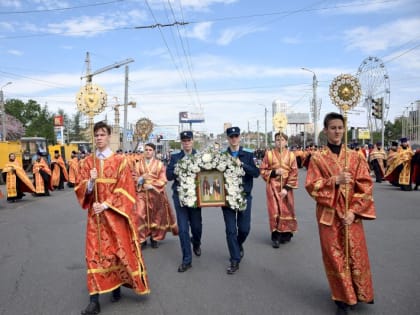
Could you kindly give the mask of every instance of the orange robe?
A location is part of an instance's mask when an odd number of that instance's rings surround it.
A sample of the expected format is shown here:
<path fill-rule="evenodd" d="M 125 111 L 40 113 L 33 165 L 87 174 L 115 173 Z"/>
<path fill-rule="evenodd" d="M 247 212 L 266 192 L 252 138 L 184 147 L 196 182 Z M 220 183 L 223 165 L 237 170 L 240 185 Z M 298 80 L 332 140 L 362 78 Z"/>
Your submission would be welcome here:
<path fill-rule="evenodd" d="M 68 181 L 69 187 L 74 187 L 72 186 L 76 184 L 76 181 L 78 176 L 79 168 L 79 164 L 78 159 L 79 158 L 75 157 L 70 160 L 69 160 L 68 164 L 69 168 L 68 173 Z"/>
<path fill-rule="evenodd" d="M 135 188 L 130 169 L 124 156 L 113 154 L 104 160 L 96 159 L 95 164 L 98 171 L 98 177 L 96 181 L 97 201 L 106 204 L 108 208 L 96 216 L 91 206 L 95 200 L 95 192 L 88 193 L 88 183 L 90 176 L 90 171 L 93 167 L 93 159 L 92 155 L 85 158 L 79 174 L 78 185 L 74 188 L 77 198 L 82 208 L 87 210 L 86 251 L 87 275 L 87 282 L 88 290 L 91 295 L 99 293 L 109 292 L 122 285 L 131 288 L 138 294 L 146 294 L 150 292 L 146 270 L 137 236 L 137 232 L 135 208 Z"/>
<path fill-rule="evenodd" d="M 396 154 L 390 155 L 385 175 L 385 179 L 392 183 L 392 182 L 396 182 L 401 185 L 411 185 L 410 179 L 411 167 L 411 160 L 414 155 L 413 151 L 410 146 L 406 149 L 399 147 Z M 402 168 L 400 166 L 401 164 Z"/>
<path fill-rule="evenodd" d="M 275 150 L 267 150 L 260 167 L 260 171 L 261 175 L 266 182 L 266 192 L 269 221 L 270 231 L 287 232 L 293 232 L 297 231 L 297 222 L 295 212 L 293 190 L 298 188 L 298 169 L 296 159 L 294 153 L 286 149 L 283 149 L 281 155 L 279 151 Z M 271 177 L 272 171 L 280 167 L 287 173 L 282 176 Z M 287 187 L 288 189 L 287 195 L 282 199 L 280 195 L 282 189 Z"/>
<path fill-rule="evenodd" d="M 148 176 L 149 178 L 145 180 L 143 185 L 137 185 L 137 212 L 139 225 L 138 228 L 140 242 L 144 242 L 149 235 L 155 240 L 163 240 L 168 231 L 172 231 L 173 235 L 178 235 L 178 229 L 173 209 L 169 203 L 165 188 L 167 181 L 165 167 L 162 162 L 154 158 L 147 164 L 145 159 L 141 158 L 135 165 L 134 172 L 134 178 L 136 182 L 140 176 Z M 145 183 L 153 186 L 153 189 L 146 190 L 144 187 Z"/>
<path fill-rule="evenodd" d="M 56 188 L 60 186 L 60 181 L 62 180 L 65 182 L 69 181 L 68 180 L 68 173 L 63 159 L 60 155 L 57 159 L 53 158 L 51 161 L 51 165 L 52 173 L 51 182 L 52 186 Z"/>
<path fill-rule="evenodd" d="M 53 190 L 51 183 L 50 176 L 51 178 L 51 170 L 46 162 L 42 157 L 40 161 L 40 162 L 35 161 L 33 165 L 33 173 L 35 188 L 36 189 L 35 193 L 41 195 L 46 194 L 44 195 L 49 195 L 49 191 L 47 190 Z M 41 173 L 44 172 L 44 174 Z M 47 183 L 44 182 L 47 181 Z"/>
<path fill-rule="evenodd" d="M 319 152 L 313 152 L 307 173 L 305 187 L 308 192 L 316 201 L 316 214 L 319 230 L 323 261 L 332 294 L 332 299 L 354 305 L 359 301 L 364 302 L 372 302 L 374 298 L 372 279 L 362 219 L 376 219 L 376 213 L 372 195 L 373 191 L 373 185 L 366 159 L 357 152 L 349 150 L 345 154 L 343 146 L 338 156 L 326 148 Z M 335 178 L 344 168 L 347 154 L 347 165 L 352 179 L 348 186 L 348 199 L 349 210 L 355 214 L 356 219 L 349 227 L 349 270 L 346 270 L 345 247 L 345 236 L 344 229 L 341 219 L 345 212 L 345 185 L 336 185 Z"/>
<path fill-rule="evenodd" d="M 6 184 L 6 191 L 8 200 L 21 199 L 24 192 L 35 193 L 35 188 L 29 178 L 26 174 L 24 170 L 17 161 L 13 161 L 15 162 L 10 162 L 6 163 L 2 170 L 3 176 L 5 180 Z"/>

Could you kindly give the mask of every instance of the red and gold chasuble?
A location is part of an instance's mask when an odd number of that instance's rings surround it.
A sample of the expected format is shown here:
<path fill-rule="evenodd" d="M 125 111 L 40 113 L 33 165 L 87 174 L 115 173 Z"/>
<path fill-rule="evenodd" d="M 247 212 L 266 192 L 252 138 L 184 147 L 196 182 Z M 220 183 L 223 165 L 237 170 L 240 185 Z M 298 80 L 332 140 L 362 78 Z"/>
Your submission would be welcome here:
<path fill-rule="evenodd" d="M 33 173 L 36 192 L 38 194 L 43 194 L 47 193 L 45 190 L 44 182 L 44 178 L 42 176 L 40 172 L 40 170 L 42 170 L 50 176 L 51 176 L 51 170 L 46 162 L 42 157 L 40 161 L 40 162 L 35 161 L 33 165 Z M 53 188 L 50 180 L 49 190 L 53 190 Z"/>
<path fill-rule="evenodd" d="M 276 150 L 268 150 L 265 155 L 261 164 L 260 169 L 261 175 L 266 182 L 266 192 L 270 231 L 289 232 L 293 232 L 297 231 L 297 222 L 295 212 L 293 190 L 298 188 L 298 169 L 296 159 L 294 153 L 286 149 L 283 149 L 280 157 L 280 152 Z M 280 167 L 287 173 L 283 176 L 271 177 L 272 171 Z M 282 188 L 289 187 L 286 197 L 282 198 L 280 195 Z"/>
<path fill-rule="evenodd" d="M 52 186 L 59 186 L 60 178 L 60 169 L 63 173 L 64 177 L 64 181 L 67 182 L 68 180 L 68 173 L 63 159 L 60 155 L 57 159 L 53 158 L 51 161 L 51 164 L 55 163 L 53 167 L 52 166 L 52 171 L 51 182 Z"/>
<path fill-rule="evenodd" d="M 313 153 L 308 168 L 305 186 L 308 192 L 316 201 L 316 213 L 318 224 L 323 261 L 332 294 L 332 299 L 354 305 L 359 301 L 364 302 L 371 302 L 374 298 L 372 279 L 362 219 L 376 219 L 374 202 L 372 197 L 373 185 L 366 159 L 356 152 L 351 150 L 347 150 L 347 165 L 352 179 L 348 185 L 348 197 L 349 211 L 354 212 L 356 219 L 349 227 L 349 256 L 350 268 L 346 271 L 345 252 L 345 244 L 344 227 L 340 218 L 344 217 L 345 207 L 345 185 L 336 185 L 335 178 L 344 168 L 346 155 L 342 147 L 339 156 L 331 152 L 328 147 L 319 152 Z"/>
<path fill-rule="evenodd" d="M 24 170 L 20 165 L 18 161 L 13 161 L 15 162 L 10 162 L 6 163 L 2 170 L 2 173 L 7 173 L 6 178 L 6 189 L 7 197 L 9 198 L 18 197 L 17 177 L 19 178 L 22 184 L 20 188 L 22 192 L 27 192 L 31 193 L 35 192 L 35 188 L 28 176 L 26 174 Z"/>
<path fill-rule="evenodd" d="M 78 184 L 75 188 L 76 195 L 83 209 L 87 209 L 86 253 L 87 273 L 87 285 L 90 294 L 109 292 L 122 285 L 131 288 L 138 294 L 146 294 L 150 292 L 147 275 L 137 236 L 137 232 L 135 208 L 135 187 L 130 169 L 124 156 L 113 154 L 104 160 L 96 159 L 96 167 L 98 174 L 96 185 L 98 202 L 106 204 L 109 208 L 96 216 L 93 211 L 92 205 L 95 200 L 95 192 L 87 193 L 90 171 L 93 167 L 93 155 L 86 157 L 79 173 Z"/>
<path fill-rule="evenodd" d="M 155 240 L 163 240 L 167 232 L 171 231 L 174 235 L 178 235 L 178 229 L 173 209 L 169 203 L 165 188 L 167 181 L 165 168 L 162 162 L 154 158 L 147 163 L 145 159 L 143 157 L 135 163 L 134 172 L 134 178 L 136 182 L 140 176 L 145 177 L 144 184 L 137 187 L 137 208 L 139 236 L 140 242 L 144 242 L 149 235 Z M 145 189 L 145 185 L 152 185 L 153 189 Z"/>

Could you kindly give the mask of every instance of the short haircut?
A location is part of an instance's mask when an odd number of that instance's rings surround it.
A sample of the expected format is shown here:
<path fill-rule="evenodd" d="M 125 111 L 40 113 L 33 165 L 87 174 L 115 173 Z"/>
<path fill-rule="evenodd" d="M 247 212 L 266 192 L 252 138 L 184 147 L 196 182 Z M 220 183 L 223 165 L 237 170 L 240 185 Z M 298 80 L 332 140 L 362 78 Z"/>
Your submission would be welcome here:
<path fill-rule="evenodd" d="M 274 139 L 275 139 L 279 136 L 283 138 L 287 141 L 288 141 L 288 137 L 285 133 L 281 132 L 277 132 L 275 135 Z"/>
<path fill-rule="evenodd" d="M 151 147 L 155 152 L 156 148 L 155 144 L 151 143 L 146 143 L 145 146 L 146 148 L 146 146 Z"/>
<path fill-rule="evenodd" d="M 101 129 L 103 129 L 107 131 L 108 135 L 112 134 L 111 133 L 111 128 L 108 124 L 103 121 L 98 121 L 100 122 L 95 123 L 94 128 L 94 133 L 95 133 Z"/>
<path fill-rule="evenodd" d="M 328 127 L 329 122 L 332 120 L 334 120 L 338 119 L 342 121 L 344 125 L 344 119 L 343 115 L 340 114 L 335 112 L 330 112 L 325 116 L 323 124 L 324 124 L 324 128 L 327 129 Z"/>

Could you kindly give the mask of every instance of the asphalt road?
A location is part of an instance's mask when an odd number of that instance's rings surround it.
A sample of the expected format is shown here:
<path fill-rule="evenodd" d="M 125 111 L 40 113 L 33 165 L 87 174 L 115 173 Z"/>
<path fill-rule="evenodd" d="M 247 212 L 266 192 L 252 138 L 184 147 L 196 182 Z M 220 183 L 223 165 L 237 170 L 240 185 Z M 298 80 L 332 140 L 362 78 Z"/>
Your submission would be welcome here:
<path fill-rule="evenodd" d="M 177 272 L 177 266 L 182 261 L 178 238 L 168 234 L 158 249 L 146 248 L 143 252 L 150 280 L 151 294 L 147 296 L 137 296 L 127 289 L 123 288 L 123 299 L 118 303 L 111 305 L 108 294 L 101 297 L 102 314 L 183 314 L 187 315 L 226 314 L 334 314 L 335 306 L 332 302 L 322 263 L 313 202 L 304 189 L 305 170 L 300 170 L 300 186 L 295 195 L 299 230 L 290 243 L 273 250 L 271 245 L 265 201 L 265 189 L 262 179 L 255 180 L 251 233 L 245 245 L 245 256 L 236 275 L 227 275 L 225 271 L 229 258 L 225 238 L 223 218 L 219 208 L 203 208 L 203 221 L 202 257 L 193 257 L 193 268 L 182 274 Z M 73 192 L 68 188 L 64 191 L 53 192 L 52 196 L 37 198 L 28 195 L 23 201 L 11 204 L 0 199 L 0 315 L 32 314 L 79 314 L 88 302 L 88 293 L 86 288 L 84 256 L 85 212 L 80 209 Z M 387 183 L 375 185 L 375 197 L 377 208 L 377 219 L 365 223 L 375 288 L 375 305 L 359 305 L 351 314 L 420 314 L 420 303 L 418 299 L 420 291 L 420 191 L 406 192 L 400 191 Z"/>

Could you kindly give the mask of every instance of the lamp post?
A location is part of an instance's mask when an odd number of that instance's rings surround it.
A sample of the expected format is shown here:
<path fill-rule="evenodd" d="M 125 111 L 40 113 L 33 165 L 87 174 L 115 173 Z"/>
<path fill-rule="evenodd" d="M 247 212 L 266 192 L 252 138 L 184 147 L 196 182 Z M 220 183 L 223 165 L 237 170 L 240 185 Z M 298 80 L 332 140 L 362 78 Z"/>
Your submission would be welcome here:
<path fill-rule="evenodd" d="M 317 87 L 318 83 L 317 78 L 315 72 L 309 69 L 302 67 L 301 69 L 305 71 L 311 72 L 313 75 L 313 82 L 312 86 L 313 90 L 312 107 L 313 112 L 314 132 L 314 143 L 317 147 L 318 143 L 318 130 L 317 126 L 318 118 L 318 110 L 317 91 Z"/>
<path fill-rule="evenodd" d="M 8 85 L 12 84 L 12 82 L 7 82 L 7 83 L 3 85 L 0 89 L 0 108 L 2 112 L 2 140 L 5 141 L 6 141 L 7 134 L 6 121 L 5 103 L 4 102 L 3 88 L 7 86 Z"/>
<path fill-rule="evenodd" d="M 268 111 L 266 106 L 262 104 L 257 104 L 260 106 L 264 107 L 264 128 L 265 128 L 264 130 L 265 134 L 264 139 L 265 137 L 265 148 L 267 148 L 267 113 Z"/>

